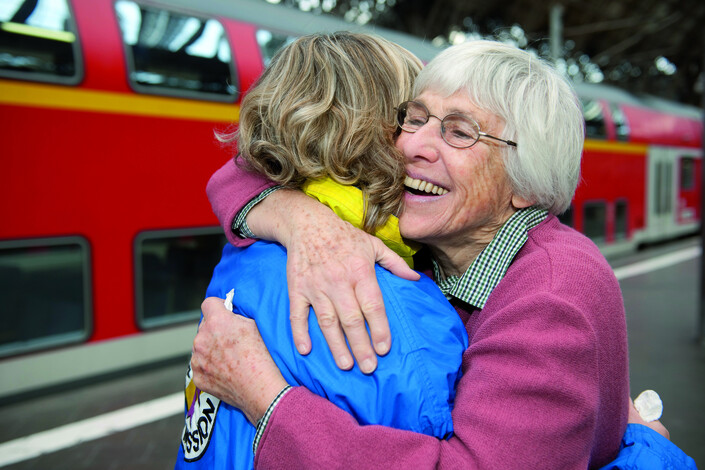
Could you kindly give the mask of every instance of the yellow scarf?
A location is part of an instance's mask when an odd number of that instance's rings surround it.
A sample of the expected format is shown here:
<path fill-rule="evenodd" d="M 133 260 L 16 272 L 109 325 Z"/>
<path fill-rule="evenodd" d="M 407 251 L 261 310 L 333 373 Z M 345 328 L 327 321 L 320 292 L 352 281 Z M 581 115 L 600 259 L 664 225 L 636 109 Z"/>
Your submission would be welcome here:
<path fill-rule="evenodd" d="M 339 217 L 358 228 L 362 228 L 363 216 L 363 198 L 362 191 L 356 187 L 339 184 L 327 176 L 321 179 L 307 180 L 302 189 L 305 193 L 331 208 Z M 419 247 L 405 243 L 400 234 L 398 217 L 390 216 L 386 223 L 375 231 L 374 235 L 383 241 L 385 245 L 389 247 L 403 258 L 409 266 L 413 268 L 413 255 L 418 251 Z"/>

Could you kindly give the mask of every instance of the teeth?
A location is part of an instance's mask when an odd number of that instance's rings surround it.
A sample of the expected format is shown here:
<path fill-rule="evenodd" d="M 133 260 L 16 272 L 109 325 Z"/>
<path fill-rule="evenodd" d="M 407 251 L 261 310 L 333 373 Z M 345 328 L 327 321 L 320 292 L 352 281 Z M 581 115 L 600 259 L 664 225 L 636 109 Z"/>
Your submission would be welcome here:
<path fill-rule="evenodd" d="M 412 178 L 407 176 L 404 183 L 407 187 L 428 193 L 433 194 L 441 195 L 445 194 L 449 191 L 436 185 L 429 182 L 417 179 Z"/>

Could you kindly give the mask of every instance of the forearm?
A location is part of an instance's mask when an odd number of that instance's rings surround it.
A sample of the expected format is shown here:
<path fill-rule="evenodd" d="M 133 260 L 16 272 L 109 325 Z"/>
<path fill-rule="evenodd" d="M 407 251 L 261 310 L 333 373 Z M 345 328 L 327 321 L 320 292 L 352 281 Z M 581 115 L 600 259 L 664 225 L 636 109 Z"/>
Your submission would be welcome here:
<path fill-rule="evenodd" d="M 354 468 L 365 469 L 394 468 L 436 468 L 443 447 L 451 452 L 445 460 L 450 464 L 447 468 L 470 468 L 463 459 L 452 459 L 452 449 L 460 450 L 456 444 L 425 435 L 376 425 L 360 426 L 353 417 L 326 400 L 310 392 L 303 387 L 294 387 L 281 401 L 275 409 L 260 442 L 255 458 L 255 468 L 262 469 L 289 467 L 294 468 Z"/>
<path fill-rule="evenodd" d="M 288 248 L 291 234 L 303 228 L 309 228 L 308 224 L 312 218 L 318 215 L 328 216 L 329 223 L 344 224 L 327 207 L 300 191 L 288 189 L 280 189 L 266 197 L 249 211 L 246 221 L 247 225 L 256 238 L 266 240 L 279 242 Z M 296 220 L 303 221 L 303 225 L 296 226 Z"/>
<path fill-rule="evenodd" d="M 273 187 L 275 184 L 257 173 L 247 171 L 235 164 L 233 160 L 230 160 L 212 175 L 206 187 L 206 192 L 212 207 L 213 211 L 219 220 L 228 240 L 235 246 L 247 246 L 254 240 L 241 238 L 232 232 L 232 223 L 237 213 L 252 199 L 268 188 Z"/>
<path fill-rule="evenodd" d="M 499 461 L 503 468 L 549 468 L 586 469 L 591 455 L 601 399 L 596 386 L 596 371 L 589 327 L 575 333 L 575 317 L 569 319 L 566 325 L 554 324 L 567 339 L 556 344 L 554 336 L 546 333 L 547 322 L 535 321 L 518 312 L 494 319 L 507 326 L 500 328 L 493 324 L 491 333 L 479 332 L 464 355 L 463 376 L 459 382 L 453 412 L 454 434 L 448 441 L 378 426 L 361 426 L 335 406 L 300 389 L 290 392 L 275 410 L 258 448 L 257 468 L 271 468 L 277 462 L 288 462 L 293 465 L 313 468 L 327 465 L 342 468 L 363 462 L 371 468 L 496 468 Z M 556 317 L 570 316 L 568 312 L 558 311 Z M 613 445 L 616 454 L 619 443 L 618 437 Z"/>
<path fill-rule="evenodd" d="M 407 468 L 429 469 L 442 468 L 495 469 L 499 461 L 505 469 L 546 468 L 586 469 L 589 461 L 590 434 L 595 430 L 586 426 L 586 420 L 577 418 L 586 408 L 580 405 L 570 414 L 575 420 L 566 420 L 563 412 L 559 422 L 553 422 L 550 414 L 531 415 L 530 401 L 535 398 L 532 392 L 524 395 L 515 392 L 509 401 L 505 396 L 493 402 L 490 407 L 476 408 L 480 399 L 470 391 L 457 398 L 453 415 L 455 434 L 447 440 L 382 426 L 361 426 L 348 414 L 329 402 L 300 387 L 296 387 L 277 405 L 259 444 L 255 461 L 257 469 L 277 468 L 283 461 L 292 467 L 303 468 Z M 488 375 L 484 380 L 492 382 Z"/>

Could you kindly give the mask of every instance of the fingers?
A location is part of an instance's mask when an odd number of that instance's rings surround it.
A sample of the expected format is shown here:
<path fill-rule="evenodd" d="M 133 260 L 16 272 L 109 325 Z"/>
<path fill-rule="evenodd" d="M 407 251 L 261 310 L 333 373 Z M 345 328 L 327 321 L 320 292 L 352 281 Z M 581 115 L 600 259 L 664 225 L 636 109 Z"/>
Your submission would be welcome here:
<path fill-rule="evenodd" d="M 376 369 L 377 363 L 376 355 L 370 343 L 370 337 L 366 328 L 365 318 L 361 313 L 362 309 L 357 302 L 353 291 L 349 290 L 347 294 L 339 292 L 335 306 L 331 300 L 323 295 L 316 296 L 313 307 L 316 314 L 318 324 L 339 369 L 348 370 L 353 367 L 355 359 L 363 373 L 371 373 Z M 302 354 L 308 354 L 311 349 L 311 344 L 308 329 L 309 303 L 305 298 L 296 294 L 292 294 L 290 320 L 292 328 L 292 334 L 298 351 Z M 383 305 L 378 305 L 376 309 L 376 331 L 373 336 L 378 342 L 383 343 L 380 354 L 387 354 L 390 334 L 384 313 Z M 376 287 L 376 283 L 371 283 Z M 379 297 L 381 301 L 381 292 Z"/>
<path fill-rule="evenodd" d="M 332 337 L 336 342 L 335 356 L 337 361 L 341 361 L 350 355 L 346 351 L 348 346 L 361 371 L 367 374 L 371 373 L 377 368 L 377 357 L 372 345 L 375 340 L 381 343 L 388 342 L 389 331 L 384 310 L 384 306 L 381 292 L 377 283 L 374 264 L 360 260 L 349 262 L 346 268 L 346 278 L 342 278 L 333 284 L 339 287 L 331 291 L 335 295 L 320 304 L 324 310 L 320 310 L 317 304 L 313 306 L 324 334 L 329 342 Z M 371 338 L 366 326 L 370 319 L 366 316 L 372 311 L 373 323 L 376 330 L 375 335 Z M 342 341 L 338 340 L 340 334 L 347 338 L 347 345 Z M 345 345 L 345 352 L 341 347 Z"/>
<path fill-rule="evenodd" d="M 418 280 L 419 274 L 410 269 L 404 260 L 376 238 L 337 218 L 325 223 L 322 230 L 307 231 L 290 239 L 287 245 L 287 278 L 289 291 L 292 334 L 297 350 L 302 354 L 308 354 L 313 346 L 308 331 L 309 306 L 313 307 L 320 328 L 337 365 L 342 369 L 350 369 L 356 361 L 363 373 L 371 373 L 377 368 L 377 354 L 384 355 L 389 351 L 392 341 L 381 291 L 377 283 L 375 271 L 375 260 L 392 272 L 409 280 Z"/>
<path fill-rule="evenodd" d="M 366 321 L 370 331 L 370 336 L 375 352 L 380 355 L 385 355 L 389 352 L 391 345 L 391 335 L 388 321 L 384 306 L 382 294 L 376 279 L 368 277 L 358 283 L 356 287 L 356 296 L 359 301 L 359 307 Z M 357 353 L 353 350 L 355 357 L 359 357 Z M 360 353 L 365 352 L 361 348 Z"/>
<path fill-rule="evenodd" d="M 309 354 L 311 350 L 311 343 L 308 331 L 308 321 L 310 304 L 306 298 L 296 292 L 290 291 L 290 321 L 292 329 L 292 334 L 295 346 L 300 354 L 305 355 Z"/>
<path fill-rule="evenodd" d="M 342 311 L 340 307 L 336 308 L 333 304 L 330 299 L 323 295 L 319 295 L 313 302 L 313 306 L 320 329 L 327 343 L 331 353 L 338 367 L 343 370 L 348 370 L 353 367 L 354 362 L 346 341 L 346 335 L 351 344 L 355 342 L 348 334 L 341 322 L 341 316 L 339 315 Z M 355 301 L 351 294 L 344 297 L 346 298 Z M 307 317 L 309 312 L 307 306 L 306 313 Z M 293 318 L 292 320 L 292 329 L 293 327 Z M 369 339 L 368 342 L 368 350 L 369 348 Z"/>
<path fill-rule="evenodd" d="M 628 416 L 628 422 L 632 424 L 640 424 L 650 428 L 664 437 L 670 440 L 670 434 L 666 427 L 658 420 L 650 421 L 646 422 L 635 406 L 633 400 L 630 399 L 630 404 Z"/>
<path fill-rule="evenodd" d="M 326 299 L 319 299 L 313 307 L 322 333 L 327 343 L 333 357 L 339 369 L 348 370 L 354 366 L 353 358 L 348 347 L 337 312 L 330 300 Z M 348 339 L 352 344 L 352 340 L 348 334 Z"/>
<path fill-rule="evenodd" d="M 402 257 L 388 247 L 380 240 L 375 238 L 373 241 L 376 253 L 376 262 L 396 276 L 412 281 L 420 280 L 420 274 L 409 267 Z"/>
<path fill-rule="evenodd" d="M 201 310 L 204 317 L 203 322 L 207 316 L 214 315 L 220 312 L 221 310 L 230 313 L 224 306 L 224 299 L 216 297 L 208 297 L 202 302 L 201 306 Z"/>

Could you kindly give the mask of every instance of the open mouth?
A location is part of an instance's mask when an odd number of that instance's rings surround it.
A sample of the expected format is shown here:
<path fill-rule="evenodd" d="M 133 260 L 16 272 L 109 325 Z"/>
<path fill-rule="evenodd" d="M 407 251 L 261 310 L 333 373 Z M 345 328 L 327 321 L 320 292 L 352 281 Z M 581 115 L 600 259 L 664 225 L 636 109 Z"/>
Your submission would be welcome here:
<path fill-rule="evenodd" d="M 406 190 L 412 194 L 419 195 L 445 195 L 449 191 L 432 183 L 418 179 L 416 179 L 406 176 L 404 183 Z"/>

